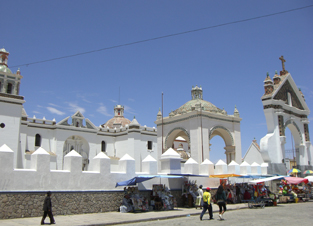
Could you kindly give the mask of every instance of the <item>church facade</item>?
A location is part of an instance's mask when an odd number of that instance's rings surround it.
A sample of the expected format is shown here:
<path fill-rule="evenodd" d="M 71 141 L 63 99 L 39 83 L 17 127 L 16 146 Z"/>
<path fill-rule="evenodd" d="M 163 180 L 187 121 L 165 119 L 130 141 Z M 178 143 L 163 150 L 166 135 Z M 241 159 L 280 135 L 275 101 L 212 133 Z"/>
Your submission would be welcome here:
<path fill-rule="evenodd" d="M 158 160 L 166 150 L 175 146 L 177 142 L 176 138 L 180 137 L 182 147 L 175 148 L 182 158 L 182 164 L 190 158 L 195 159 L 199 164 L 210 157 L 210 139 L 217 135 L 222 137 L 225 142 L 225 153 L 228 164 L 232 161 L 241 162 L 241 146 L 240 123 L 241 119 L 235 106 L 234 115 L 228 115 L 226 111 L 218 108 L 209 102 L 202 99 L 202 88 L 197 86 L 192 88 L 191 93 L 192 99 L 178 109 L 170 113 L 168 117 L 164 117 L 164 123 L 159 111 L 157 118 L 157 129 L 140 125 L 135 118 L 131 121 L 124 117 L 124 107 L 120 105 L 114 106 L 114 117 L 98 127 L 94 124 L 79 111 L 58 122 L 54 120 L 40 119 L 29 117 L 23 107 L 24 97 L 20 95 L 19 90 L 22 77 L 19 70 L 13 74 L 7 65 L 9 53 L 4 49 L 0 49 L 1 62 L 0 79 L 1 84 L 0 97 L 0 119 L 4 126 L 1 130 L 0 146 L 6 144 L 15 152 L 14 163 L 15 168 L 30 169 L 31 160 L 31 154 L 41 147 L 49 153 L 51 161 L 50 168 L 59 170 L 63 169 L 65 155 L 74 150 L 82 156 L 82 170 L 88 170 L 89 161 L 102 151 L 111 158 L 112 170 L 118 170 L 118 160 L 127 153 L 136 160 L 136 171 L 141 171 L 141 161 L 149 155 Z M 159 171 L 161 166 L 159 161 Z"/>
<path fill-rule="evenodd" d="M 158 172 L 162 172 L 160 158 L 168 149 L 173 148 L 180 156 L 182 165 L 190 158 L 199 165 L 210 160 L 210 141 L 214 136 L 219 136 L 224 140 L 225 146 L 223 151 L 226 156 L 226 164 L 233 162 L 242 163 L 241 136 L 240 125 L 241 119 L 236 106 L 232 115 L 203 99 L 203 89 L 197 86 L 191 88 L 191 100 L 172 112 L 165 118 L 159 109 L 155 123 L 158 128 L 141 126 L 136 119 L 130 120 L 124 117 L 124 108 L 121 104 L 114 106 L 114 117 L 103 124 L 97 127 L 79 111 L 58 122 L 54 120 L 40 119 L 28 116 L 23 106 L 25 102 L 24 97 L 19 94 L 22 76 L 19 70 L 14 74 L 8 67 L 8 53 L 3 47 L 0 51 L 0 148 L 4 143 L 14 151 L 14 168 L 25 169 L 31 169 L 31 154 L 41 147 L 50 154 L 50 169 L 63 170 L 64 157 L 74 149 L 82 158 L 82 170 L 87 171 L 91 160 L 101 152 L 110 158 L 112 171 L 118 171 L 120 160 L 126 153 L 136 161 L 135 168 L 136 172 L 141 172 L 142 162 L 149 155 L 158 162 Z M 262 100 L 268 131 L 267 135 L 262 138 L 259 145 L 251 145 L 245 157 L 249 164 L 258 163 L 258 164 L 267 163 L 269 167 L 268 173 L 286 174 L 285 153 L 284 147 L 285 141 L 285 129 L 289 128 L 294 138 L 297 167 L 302 170 L 312 169 L 313 159 L 313 148 L 310 140 L 308 128 L 308 118 L 310 111 L 301 92 L 297 87 L 290 74 L 285 69 L 282 57 L 283 70 L 271 79 L 268 75 L 264 82 L 264 93 Z"/>
<path fill-rule="evenodd" d="M 82 113 L 78 111 L 73 115 L 63 119 L 59 123 L 54 120 L 40 119 L 28 117 L 27 113 L 23 107 L 24 97 L 20 95 L 19 90 L 22 77 L 19 70 L 15 73 L 10 70 L 7 63 L 9 54 L 3 47 L 0 51 L 0 117 L 1 131 L 0 146 L 5 144 L 15 151 L 14 160 L 14 168 L 30 169 L 30 164 L 31 154 L 41 147 L 49 153 L 51 162 L 50 169 L 63 169 L 64 156 L 73 150 L 77 151 L 82 157 L 82 170 L 88 170 L 88 166 L 91 159 L 101 152 L 105 153 L 111 160 L 111 168 L 113 171 L 118 169 L 118 160 L 126 154 L 132 157 L 139 163 L 149 155 L 157 160 L 157 132 L 156 128 L 141 126 L 135 118 L 131 121 L 124 117 L 124 108 L 121 104 L 114 107 L 114 117 L 98 127 L 93 124 L 89 119 L 84 117 Z M 136 165 L 136 171 L 140 171 L 141 163 Z"/>

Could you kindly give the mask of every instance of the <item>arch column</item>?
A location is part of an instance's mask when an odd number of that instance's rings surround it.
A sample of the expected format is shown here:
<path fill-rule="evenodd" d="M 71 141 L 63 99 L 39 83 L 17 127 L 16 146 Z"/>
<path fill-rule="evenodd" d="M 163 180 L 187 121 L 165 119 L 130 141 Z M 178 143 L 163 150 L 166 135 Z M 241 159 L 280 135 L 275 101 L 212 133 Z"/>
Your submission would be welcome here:
<path fill-rule="evenodd" d="M 296 159 L 297 165 L 308 165 L 308 158 L 305 145 L 301 144 L 302 145 L 296 146 Z"/>
<path fill-rule="evenodd" d="M 284 159 L 285 161 L 286 156 L 285 155 L 285 151 L 286 137 L 284 136 L 280 136 L 280 140 L 281 148 L 282 159 Z"/>
<path fill-rule="evenodd" d="M 227 150 L 225 151 L 227 164 L 229 164 L 232 160 L 236 160 L 235 159 L 236 150 L 235 152 L 235 146 L 227 146 L 223 149 Z"/>
<path fill-rule="evenodd" d="M 0 79 L 0 91 L 1 93 L 4 92 L 4 79 Z"/>
<path fill-rule="evenodd" d="M 12 94 L 17 95 L 17 82 L 15 81 L 13 82 L 12 83 L 12 87 L 13 85 L 12 90 Z"/>
<path fill-rule="evenodd" d="M 3 90 L 2 92 L 5 93 L 7 93 L 7 79 L 4 79 Z"/>

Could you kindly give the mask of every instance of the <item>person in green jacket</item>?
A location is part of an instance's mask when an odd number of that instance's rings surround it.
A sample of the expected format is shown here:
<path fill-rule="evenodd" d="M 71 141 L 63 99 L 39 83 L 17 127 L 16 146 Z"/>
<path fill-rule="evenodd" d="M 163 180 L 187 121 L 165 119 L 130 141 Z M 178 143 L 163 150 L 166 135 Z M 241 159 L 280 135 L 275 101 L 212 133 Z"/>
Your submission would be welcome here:
<path fill-rule="evenodd" d="M 218 188 L 217 193 L 217 194 L 216 198 L 218 206 L 219 206 L 219 216 L 220 220 L 224 220 L 223 215 L 226 210 L 226 196 L 224 188 L 225 184 L 225 183 L 223 180 L 221 184 Z"/>
<path fill-rule="evenodd" d="M 203 208 L 202 212 L 200 216 L 200 220 L 202 220 L 204 213 L 205 215 L 206 210 L 210 211 L 209 212 L 210 218 L 210 220 L 213 219 L 213 215 L 211 201 L 211 195 L 210 190 L 212 190 L 208 187 L 207 186 L 206 190 L 203 195 Z"/>

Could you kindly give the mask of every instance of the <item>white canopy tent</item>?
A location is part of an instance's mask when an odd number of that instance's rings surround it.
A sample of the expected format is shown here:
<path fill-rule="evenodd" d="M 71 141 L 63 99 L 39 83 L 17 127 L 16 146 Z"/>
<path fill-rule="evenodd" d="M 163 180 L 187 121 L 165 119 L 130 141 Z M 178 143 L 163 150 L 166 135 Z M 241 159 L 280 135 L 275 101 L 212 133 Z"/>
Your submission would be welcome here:
<path fill-rule="evenodd" d="M 260 183 L 268 181 L 277 180 L 284 179 L 285 176 L 274 176 L 272 177 L 264 178 L 255 180 L 249 181 L 249 183 L 254 184 Z"/>

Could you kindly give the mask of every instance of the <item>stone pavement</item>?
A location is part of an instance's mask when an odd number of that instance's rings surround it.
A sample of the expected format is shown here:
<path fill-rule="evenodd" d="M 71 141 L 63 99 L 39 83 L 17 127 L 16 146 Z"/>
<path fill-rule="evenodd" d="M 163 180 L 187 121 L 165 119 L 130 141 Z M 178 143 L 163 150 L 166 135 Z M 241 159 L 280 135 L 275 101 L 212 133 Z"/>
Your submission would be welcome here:
<path fill-rule="evenodd" d="M 114 225 L 131 223 L 149 221 L 161 219 L 167 219 L 181 217 L 185 217 L 189 215 L 200 215 L 202 209 L 188 208 L 178 208 L 178 209 L 167 211 L 156 211 L 133 213 L 107 212 L 103 213 L 82 214 L 78 215 L 62 215 L 54 216 L 56 223 L 56 225 L 61 226 L 89 226 Z M 7 226 L 11 226 L 40 225 L 41 217 L 35 217 L 33 218 L 27 218 L 5 219 L 0 219 L 0 225 Z M 227 210 L 235 210 L 249 207 L 246 204 L 241 203 L 239 204 L 227 204 Z M 218 206 L 214 204 L 213 207 L 213 211 L 214 213 L 218 212 Z M 47 225 L 50 219 L 47 217 L 45 221 Z M 207 213 L 202 219 L 209 218 Z"/>

